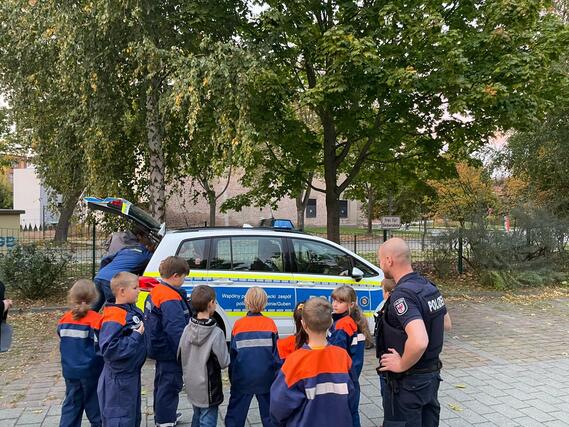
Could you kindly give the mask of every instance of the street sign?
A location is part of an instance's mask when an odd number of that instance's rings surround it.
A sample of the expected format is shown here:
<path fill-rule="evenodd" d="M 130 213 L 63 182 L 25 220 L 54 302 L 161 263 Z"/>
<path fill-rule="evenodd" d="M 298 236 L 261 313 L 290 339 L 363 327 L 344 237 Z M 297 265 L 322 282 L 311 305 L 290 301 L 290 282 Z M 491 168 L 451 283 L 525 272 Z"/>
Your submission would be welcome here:
<path fill-rule="evenodd" d="M 384 229 L 399 229 L 401 226 L 401 218 L 398 216 L 385 216 L 381 217 L 381 228 Z"/>

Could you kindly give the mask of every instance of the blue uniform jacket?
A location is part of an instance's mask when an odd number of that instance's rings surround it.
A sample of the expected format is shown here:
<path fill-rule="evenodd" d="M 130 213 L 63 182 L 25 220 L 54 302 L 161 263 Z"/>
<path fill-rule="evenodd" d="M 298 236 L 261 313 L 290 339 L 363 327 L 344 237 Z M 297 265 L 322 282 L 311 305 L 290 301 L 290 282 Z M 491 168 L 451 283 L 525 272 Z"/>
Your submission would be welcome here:
<path fill-rule="evenodd" d="M 264 394 L 269 392 L 280 363 L 277 347 L 278 334 L 276 325 L 272 319 L 265 317 L 259 313 L 248 313 L 246 317 L 239 319 L 233 326 L 230 350 L 231 362 L 229 368 L 229 374 L 232 393 L 245 394 Z"/>
<path fill-rule="evenodd" d="M 82 319 L 75 320 L 71 311 L 65 313 L 58 323 L 57 332 L 60 338 L 60 347 L 62 371 L 65 379 L 80 379 L 99 376 L 103 365 L 103 358 L 98 354 L 97 341 L 101 320 L 101 315 L 91 310 L 90 309 Z"/>
<path fill-rule="evenodd" d="M 333 345 L 340 347 L 346 350 L 352 359 L 351 375 L 354 382 L 358 381 L 363 367 L 365 346 L 365 335 L 359 331 L 358 327 L 354 320 L 349 316 L 348 311 L 339 315 L 333 313 L 333 323 L 330 329 L 330 335 L 328 338 L 328 342 Z"/>
<path fill-rule="evenodd" d="M 173 287 L 162 282 L 151 290 L 150 294 L 146 301 L 144 316 L 145 332 L 148 357 L 162 361 L 176 361 L 179 342 L 184 330 L 190 319 L 190 311 L 185 290 Z"/>
<path fill-rule="evenodd" d="M 146 348 L 143 335 L 133 330 L 139 327 L 143 316 L 142 312 L 133 304 L 112 304 L 108 303 L 104 308 L 102 322 L 99 337 L 99 346 L 105 362 L 105 369 L 109 369 L 114 375 L 123 374 L 127 375 L 139 373 L 142 366 L 146 358 Z"/>
<path fill-rule="evenodd" d="M 330 345 L 319 349 L 312 349 L 307 344 L 287 357 L 270 390 L 270 406 L 271 418 L 277 426 L 311 426 L 352 426 L 352 413 L 354 405 L 354 388 L 349 371 L 351 367 L 351 360 L 347 352 L 339 347 Z"/>
<path fill-rule="evenodd" d="M 114 275 L 119 272 L 131 272 L 137 274 L 142 274 L 146 266 L 152 257 L 152 253 L 142 244 L 136 247 L 130 247 L 122 249 L 115 254 L 104 258 L 101 262 L 101 268 L 95 277 L 95 279 L 105 280 L 110 282 Z"/>

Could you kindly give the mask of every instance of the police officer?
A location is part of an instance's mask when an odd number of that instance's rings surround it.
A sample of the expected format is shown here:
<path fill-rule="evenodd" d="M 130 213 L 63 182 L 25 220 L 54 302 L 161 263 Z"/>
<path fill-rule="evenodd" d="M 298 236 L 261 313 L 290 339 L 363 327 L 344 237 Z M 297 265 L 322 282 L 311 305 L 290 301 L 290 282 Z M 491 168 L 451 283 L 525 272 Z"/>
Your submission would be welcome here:
<path fill-rule="evenodd" d="M 441 364 L 439 356 L 442 349 L 445 325 L 450 329 L 450 320 L 441 294 L 433 284 L 412 269 L 409 246 L 401 238 L 391 238 L 378 249 L 378 260 L 386 278 L 393 279 L 397 285 L 385 304 L 385 309 L 379 321 L 377 339 L 377 351 L 380 362 L 379 373 L 386 376 L 387 386 L 383 393 L 384 427 L 439 426 L 440 405 L 437 398 L 439 385 Z"/>

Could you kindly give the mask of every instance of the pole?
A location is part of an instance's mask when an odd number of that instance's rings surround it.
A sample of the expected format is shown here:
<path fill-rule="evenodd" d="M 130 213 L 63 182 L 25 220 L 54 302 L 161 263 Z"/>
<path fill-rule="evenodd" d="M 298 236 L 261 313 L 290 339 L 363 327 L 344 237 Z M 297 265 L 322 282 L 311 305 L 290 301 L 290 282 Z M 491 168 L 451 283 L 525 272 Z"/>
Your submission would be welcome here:
<path fill-rule="evenodd" d="M 354 234 L 353 245 L 353 252 L 356 253 L 357 253 L 357 236 L 358 235 Z"/>
<path fill-rule="evenodd" d="M 96 269 L 96 222 L 95 218 L 93 218 L 92 237 L 92 278 L 94 281 Z"/>
<path fill-rule="evenodd" d="M 383 229 L 383 242 L 385 242 L 388 238 L 388 233 L 387 229 Z"/>
<path fill-rule="evenodd" d="M 463 274 L 463 231 L 462 224 L 459 229 L 459 233 L 458 252 L 458 272 L 459 274 Z"/>

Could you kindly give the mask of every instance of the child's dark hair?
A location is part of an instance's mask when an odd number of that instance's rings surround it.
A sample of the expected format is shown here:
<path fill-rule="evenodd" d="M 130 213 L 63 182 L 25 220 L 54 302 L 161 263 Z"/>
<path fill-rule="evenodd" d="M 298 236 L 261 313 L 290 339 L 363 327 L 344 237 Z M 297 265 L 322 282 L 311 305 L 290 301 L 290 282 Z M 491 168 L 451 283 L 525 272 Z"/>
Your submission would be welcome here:
<path fill-rule="evenodd" d="M 74 320 L 79 320 L 86 316 L 92 305 L 98 298 L 98 293 L 94 283 L 90 280 L 86 279 L 80 279 L 73 284 L 68 293 L 68 300 L 71 307 L 72 316 Z"/>
<path fill-rule="evenodd" d="M 355 290 L 351 286 L 347 285 L 343 285 L 336 288 L 332 293 L 332 299 L 350 304 L 354 303 L 353 307 L 348 307 L 348 313 L 352 318 L 358 327 L 359 332 L 363 332 L 369 329 L 367 322 L 360 308 L 357 303 L 357 296 Z"/>
<path fill-rule="evenodd" d="M 191 296 L 191 303 L 193 307 L 196 312 L 205 312 L 207 309 L 210 302 L 215 300 L 216 296 L 215 292 L 213 288 L 207 285 L 200 285 L 195 287 L 192 291 Z"/>
<path fill-rule="evenodd" d="M 394 289 L 396 285 L 395 281 L 393 279 L 389 279 L 385 278 L 382 282 L 382 287 L 384 292 L 389 292 L 389 293 L 393 292 Z"/>
<path fill-rule="evenodd" d="M 293 317 L 295 324 L 295 349 L 299 349 L 308 342 L 308 336 L 306 332 L 302 326 L 302 314 L 304 307 L 304 301 L 297 304 L 293 313 Z"/>
<path fill-rule="evenodd" d="M 180 275 L 187 276 L 190 270 L 188 263 L 185 259 L 177 256 L 170 256 L 161 261 L 159 268 L 159 272 L 161 277 L 166 279 L 171 277 L 176 274 L 176 275 Z"/>

